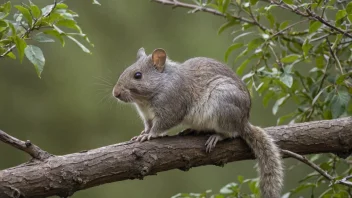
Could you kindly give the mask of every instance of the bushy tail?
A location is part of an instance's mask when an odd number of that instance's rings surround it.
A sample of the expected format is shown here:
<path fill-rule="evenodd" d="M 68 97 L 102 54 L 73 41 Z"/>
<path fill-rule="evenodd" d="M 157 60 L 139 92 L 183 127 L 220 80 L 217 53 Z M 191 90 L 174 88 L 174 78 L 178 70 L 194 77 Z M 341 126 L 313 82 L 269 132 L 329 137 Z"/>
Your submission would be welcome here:
<path fill-rule="evenodd" d="M 279 148 L 275 144 L 273 139 L 262 129 L 258 127 L 248 124 L 245 128 L 244 133 L 240 135 L 247 143 L 252 149 L 255 155 L 258 160 L 258 164 L 260 176 L 260 186 L 262 198 L 280 198 L 281 189 L 283 184 L 283 167 Z"/>

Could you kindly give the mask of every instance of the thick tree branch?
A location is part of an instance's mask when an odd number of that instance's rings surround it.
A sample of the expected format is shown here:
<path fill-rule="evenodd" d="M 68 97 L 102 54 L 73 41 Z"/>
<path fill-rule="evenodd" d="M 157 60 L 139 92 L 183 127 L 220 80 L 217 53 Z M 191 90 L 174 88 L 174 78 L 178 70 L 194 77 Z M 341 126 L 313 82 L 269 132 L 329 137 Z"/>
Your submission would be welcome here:
<path fill-rule="evenodd" d="M 0 171 L 0 198 L 19 197 L 45 197 L 55 195 L 65 197 L 77 191 L 106 183 L 130 179 L 141 179 L 148 175 L 155 175 L 159 172 L 175 169 L 187 170 L 193 167 L 208 165 L 223 165 L 229 162 L 255 158 L 248 147 L 240 138 L 220 142 L 211 154 L 206 154 L 204 144 L 207 138 L 206 136 L 171 136 L 140 143 L 136 142 L 126 142 L 87 151 L 60 156 L 53 156 L 43 161 L 35 161 Z M 352 152 L 352 117 L 327 121 L 319 121 L 290 125 L 271 127 L 264 129 L 274 137 L 281 148 L 300 154 L 323 153 L 333 152 L 345 157 Z"/>

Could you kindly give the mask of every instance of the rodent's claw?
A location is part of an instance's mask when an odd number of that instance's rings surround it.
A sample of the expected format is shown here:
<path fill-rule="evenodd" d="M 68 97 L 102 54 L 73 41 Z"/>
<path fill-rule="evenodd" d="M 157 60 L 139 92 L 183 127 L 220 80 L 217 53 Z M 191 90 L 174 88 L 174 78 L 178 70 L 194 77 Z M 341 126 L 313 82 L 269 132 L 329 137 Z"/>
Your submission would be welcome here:
<path fill-rule="evenodd" d="M 152 139 L 154 139 L 160 136 L 152 134 L 141 134 L 141 135 L 133 137 L 131 140 L 136 141 L 143 142 L 148 140 L 148 141 Z"/>
<path fill-rule="evenodd" d="M 205 144 L 206 148 L 206 153 L 210 153 L 215 147 L 218 141 L 220 141 L 224 139 L 224 137 L 219 134 L 213 134 L 215 135 L 211 135 L 208 139 Z"/>
<path fill-rule="evenodd" d="M 135 137 L 131 138 L 131 141 L 137 141 L 135 140 L 139 137 L 137 136 L 133 136 Z"/>

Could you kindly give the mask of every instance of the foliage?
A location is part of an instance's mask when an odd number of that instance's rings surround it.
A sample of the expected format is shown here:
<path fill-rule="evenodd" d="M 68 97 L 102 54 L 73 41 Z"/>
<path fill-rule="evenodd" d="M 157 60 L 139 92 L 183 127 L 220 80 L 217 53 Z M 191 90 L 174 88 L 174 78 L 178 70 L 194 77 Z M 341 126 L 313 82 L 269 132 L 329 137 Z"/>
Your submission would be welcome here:
<path fill-rule="evenodd" d="M 225 61 L 229 62 L 233 58 L 233 65 L 237 67 L 236 71 L 242 78 L 252 93 L 256 91 L 263 99 L 263 105 L 267 106 L 273 100 L 272 114 L 276 115 L 284 104 L 296 104 L 293 111 L 278 118 L 277 123 L 281 124 L 285 122 L 291 123 L 323 119 L 331 119 L 352 115 L 352 104 L 351 100 L 352 88 L 352 2 L 348 1 L 327 0 L 285 0 L 281 1 L 277 0 L 195 0 L 191 3 L 176 1 L 168 1 L 154 0 L 162 3 L 166 2 L 170 5 L 192 9 L 189 13 L 194 13 L 198 11 L 208 12 L 225 18 L 226 22 L 219 28 L 218 34 L 222 34 L 229 30 L 233 38 L 233 42 L 228 48 L 225 54 Z M 352 174 L 352 167 L 348 159 L 341 159 L 333 155 L 312 155 L 311 159 L 321 162 L 319 167 L 334 177 L 330 180 L 315 172 L 310 173 L 307 177 L 301 180 L 299 186 L 286 193 L 283 197 L 295 197 L 309 188 L 312 197 L 316 197 L 316 192 L 325 191 L 318 197 L 352 197 L 351 188 L 340 184 L 336 181 Z M 231 183 L 224 187 L 219 194 L 213 194 L 209 191 L 202 194 L 179 194 L 173 197 L 257 197 L 257 184 L 254 185 L 255 181 L 247 182 L 239 181 L 239 183 Z M 240 190 L 244 183 L 250 184 L 251 195 L 241 194 Z M 343 167 L 343 171 L 337 171 L 339 166 Z"/>
<path fill-rule="evenodd" d="M 225 17 L 226 22 L 219 28 L 218 34 L 223 34 L 230 30 L 233 37 L 233 42 L 227 49 L 224 59 L 228 62 L 233 60 L 233 65 L 237 66 L 236 72 L 242 76 L 251 92 L 256 91 L 263 97 L 263 105 L 268 106 L 269 102 L 273 102 L 272 113 L 277 114 L 283 105 L 291 103 L 296 104 L 294 110 L 285 115 L 278 118 L 277 123 L 281 124 L 285 122 L 291 123 L 323 119 L 331 119 L 352 114 L 352 104 L 351 100 L 352 86 L 351 78 L 352 74 L 352 2 L 344 0 L 313 0 L 309 1 L 297 0 L 193 0 L 193 4 L 170 0 L 153 0 L 191 9 L 191 13 L 202 11 Z M 30 0 L 20 5 L 12 5 L 10 1 L 0 5 L 0 58 L 19 59 L 20 63 L 25 56 L 33 65 L 40 78 L 45 64 L 45 58 L 41 49 L 32 43 L 42 43 L 55 42 L 54 37 L 64 46 L 66 39 L 73 40 L 85 53 L 91 53 L 89 49 L 79 41 L 83 40 L 93 46 L 76 21 L 78 14 L 68 8 L 64 2 L 56 2 L 41 9 Z M 352 189 L 340 184 L 340 180 L 349 180 L 352 173 L 351 158 L 342 159 L 332 155 L 310 155 L 310 161 L 318 163 L 320 168 L 333 177 L 329 179 L 314 171 L 301 180 L 296 188 L 285 193 L 283 197 L 294 197 L 307 190 L 311 193 L 311 197 L 325 197 L 352 197 Z M 216 198 L 231 197 L 259 197 L 258 179 L 248 179 L 238 176 L 237 181 L 229 184 L 222 188 L 218 194 L 209 190 L 203 193 L 179 193 L 173 198 L 190 197 L 212 197 Z M 93 4 L 101 5 L 97 0 L 92 0 Z M 285 15 L 276 15 L 284 11 Z M 247 190 L 250 194 L 243 193 Z"/>
<path fill-rule="evenodd" d="M 34 66 L 38 76 L 40 77 L 45 64 L 45 58 L 42 51 L 39 47 L 32 44 L 38 42 L 42 43 L 55 42 L 52 38 L 53 37 L 59 40 L 64 47 L 66 37 L 76 43 L 84 52 L 91 53 L 89 49 L 82 44 L 77 38 L 83 39 L 92 46 L 93 45 L 77 23 L 76 19 L 79 15 L 67 7 L 69 6 L 64 3 L 54 1 L 54 3 L 41 9 L 31 1 L 29 0 L 27 4 L 23 3 L 20 5 L 12 5 L 10 0 L 0 6 L 0 58 L 4 58 L 18 59 L 21 63 L 25 55 Z M 92 3 L 100 5 L 98 1 L 94 0 Z M 17 57 L 12 50 L 17 49 Z"/>

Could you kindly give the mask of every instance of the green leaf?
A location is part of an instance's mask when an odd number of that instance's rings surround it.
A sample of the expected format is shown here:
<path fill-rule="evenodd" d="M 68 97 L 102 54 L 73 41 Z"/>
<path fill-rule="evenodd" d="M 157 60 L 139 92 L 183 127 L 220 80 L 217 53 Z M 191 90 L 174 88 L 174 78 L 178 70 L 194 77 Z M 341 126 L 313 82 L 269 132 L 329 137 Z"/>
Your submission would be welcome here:
<path fill-rule="evenodd" d="M 310 34 L 315 32 L 321 27 L 322 23 L 318 21 L 313 21 L 312 23 L 311 21 L 309 28 L 309 32 Z"/>
<path fill-rule="evenodd" d="M 93 4 L 100 5 L 101 5 L 100 2 L 96 1 L 98 0 L 93 0 Z"/>
<path fill-rule="evenodd" d="M 275 92 L 269 90 L 264 96 L 263 99 L 263 106 L 266 107 L 267 107 L 270 100 L 274 98 L 275 94 Z"/>
<path fill-rule="evenodd" d="M 231 20 L 227 22 L 222 25 L 219 29 L 217 34 L 219 35 L 225 30 L 230 27 L 235 26 L 233 25 L 239 24 L 239 21 L 237 20 Z"/>
<path fill-rule="evenodd" d="M 310 44 L 309 40 L 307 39 L 309 38 L 307 38 L 302 46 L 303 53 L 304 57 L 308 56 L 309 51 L 313 46 L 314 45 Z"/>
<path fill-rule="evenodd" d="M 250 0 L 250 3 L 252 6 L 256 5 L 259 0 Z"/>
<path fill-rule="evenodd" d="M 40 32 L 34 36 L 33 39 L 39 42 L 45 42 L 43 43 L 48 42 L 54 42 L 56 41 L 51 38 L 46 36 L 44 33 Z"/>
<path fill-rule="evenodd" d="M 69 6 L 64 3 L 58 3 L 56 6 L 57 9 L 67 9 L 68 7 Z"/>
<path fill-rule="evenodd" d="M 248 54 L 249 51 L 247 47 L 244 51 L 243 51 L 236 57 L 234 62 L 237 62 L 237 60 L 244 56 Z"/>
<path fill-rule="evenodd" d="M 221 12 L 224 13 L 226 13 L 228 7 L 230 3 L 230 0 L 222 0 L 223 4 Z"/>
<path fill-rule="evenodd" d="M 293 83 L 293 78 L 291 74 L 286 73 L 282 73 L 280 77 L 280 81 L 284 83 L 288 88 L 291 88 Z"/>
<path fill-rule="evenodd" d="M 238 184 L 233 182 L 234 183 L 230 183 L 225 186 L 224 187 L 220 189 L 220 193 L 223 194 L 229 194 L 233 193 L 233 188 L 235 188 L 239 185 Z"/>
<path fill-rule="evenodd" d="M 81 43 L 77 40 L 71 36 L 66 36 L 69 38 L 73 41 L 85 52 L 91 54 L 90 50 L 87 48 Z"/>
<path fill-rule="evenodd" d="M 9 27 L 10 27 L 12 36 L 15 37 L 17 32 L 16 31 L 16 30 L 13 24 L 12 23 L 8 23 Z"/>
<path fill-rule="evenodd" d="M 69 28 L 74 29 L 78 31 L 81 31 L 81 29 L 79 28 L 74 20 L 66 19 L 61 19 L 63 20 L 59 20 L 56 24 L 56 25 L 61 26 L 63 26 Z"/>
<path fill-rule="evenodd" d="M 279 27 L 279 30 L 283 30 L 284 29 L 289 25 L 289 21 L 285 21 L 281 23 Z"/>
<path fill-rule="evenodd" d="M 336 14 L 335 18 L 335 22 L 337 22 L 341 19 L 345 17 L 347 14 L 346 10 L 339 10 Z"/>
<path fill-rule="evenodd" d="M 258 194 L 259 193 L 258 182 L 254 180 L 252 181 L 251 181 L 248 185 L 250 189 L 250 191 L 254 194 Z"/>
<path fill-rule="evenodd" d="M 275 23 L 275 19 L 273 15 L 269 12 L 267 12 L 266 15 L 267 18 L 270 23 L 270 26 L 273 27 Z"/>
<path fill-rule="evenodd" d="M 321 94 L 324 92 L 325 88 L 321 90 L 314 98 L 312 102 L 312 106 L 315 104 Z"/>
<path fill-rule="evenodd" d="M 43 17 L 44 16 L 48 16 L 49 14 L 52 10 L 54 6 L 53 4 L 49 5 L 48 5 L 41 9 Z M 58 5 L 57 3 L 56 8 Z"/>
<path fill-rule="evenodd" d="M 350 23 L 352 23 L 352 14 L 350 14 L 347 16 Z"/>
<path fill-rule="evenodd" d="M 242 37 L 246 36 L 254 32 L 246 32 L 244 33 L 243 33 L 235 37 L 232 42 L 234 42 Z"/>
<path fill-rule="evenodd" d="M 38 6 L 37 6 L 33 3 L 31 2 L 33 1 L 29 1 L 30 3 L 30 8 L 32 13 L 35 18 L 39 18 L 41 15 L 41 11 Z"/>
<path fill-rule="evenodd" d="M 28 9 L 24 7 L 19 5 L 15 5 L 14 7 L 18 9 L 23 15 L 26 19 L 28 23 L 29 26 L 32 26 L 32 17 L 29 10 Z"/>
<path fill-rule="evenodd" d="M 248 44 L 248 50 L 253 50 L 255 49 L 262 44 L 265 40 L 262 38 L 258 38 L 251 40 Z"/>
<path fill-rule="evenodd" d="M 2 5 L 0 5 L 0 19 L 5 19 L 3 18 L 7 17 L 11 10 L 11 2 L 9 1 L 7 2 Z"/>
<path fill-rule="evenodd" d="M 274 105 L 272 109 L 272 112 L 275 116 L 277 112 L 278 112 L 279 106 L 280 108 L 289 97 L 289 94 L 287 94 L 287 95 L 277 100 Z"/>
<path fill-rule="evenodd" d="M 15 42 L 19 57 L 21 64 L 24 56 L 24 54 L 26 52 L 24 52 L 27 45 L 25 41 L 21 38 L 17 36 L 14 38 L 14 42 Z"/>
<path fill-rule="evenodd" d="M 317 185 L 313 183 L 304 183 L 302 184 L 292 191 L 290 192 L 293 193 L 297 193 L 305 189 L 314 187 Z"/>
<path fill-rule="evenodd" d="M 296 112 L 292 112 L 288 114 L 283 116 L 279 117 L 277 121 L 277 125 L 280 125 L 281 124 L 286 120 L 290 118 L 291 118 L 296 115 Z"/>
<path fill-rule="evenodd" d="M 291 54 L 281 59 L 281 62 L 286 63 L 290 63 L 295 61 L 301 57 L 300 55 L 295 54 Z"/>
<path fill-rule="evenodd" d="M 243 183 L 244 179 L 244 177 L 240 175 L 239 174 L 237 178 L 241 185 Z"/>
<path fill-rule="evenodd" d="M 351 2 L 349 3 L 348 3 L 346 7 L 346 11 L 348 14 L 352 14 L 352 2 Z"/>
<path fill-rule="evenodd" d="M 337 118 L 341 116 L 346 110 L 351 97 L 348 92 L 344 91 L 338 90 L 337 94 L 333 96 L 331 103 L 331 110 L 333 118 Z"/>
<path fill-rule="evenodd" d="M 50 30 L 47 30 L 42 33 L 47 34 L 55 37 L 58 38 L 64 48 L 65 42 L 65 41 L 61 34 L 56 30 L 54 29 Z"/>
<path fill-rule="evenodd" d="M 228 60 L 228 58 L 231 52 L 239 48 L 244 46 L 244 44 L 242 43 L 234 43 L 236 44 L 232 44 L 227 50 L 225 54 L 225 62 L 229 61 Z"/>
<path fill-rule="evenodd" d="M 16 59 L 16 56 L 11 52 L 9 52 L 6 56 L 12 59 Z"/>
<path fill-rule="evenodd" d="M 8 23 L 5 21 L 0 19 L 0 32 L 1 32 L 7 29 L 8 27 Z"/>
<path fill-rule="evenodd" d="M 321 69 L 324 68 L 325 65 L 325 61 L 323 56 L 317 56 L 316 59 L 316 64 L 317 68 Z"/>
<path fill-rule="evenodd" d="M 25 53 L 27 58 L 31 61 L 35 68 L 37 73 L 38 77 L 41 78 L 41 74 L 43 70 L 45 62 L 45 59 L 41 49 L 38 47 L 32 45 L 28 45 L 25 49 Z"/>
<path fill-rule="evenodd" d="M 341 75 L 337 78 L 335 83 L 338 85 L 341 85 L 347 77 L 352 77 L 352 71 L 349 72 L 345 74 Z"/>
<path fill-rule="evenodd" d="M 284 3 L 291 5 L 293 4 L 293 0 L 283 0 Z"/>
<path fill-rule="evenodd" d="M 236 72 L 238 75 L 242 75 L 244 71 L 244 70 L 249 62 L 250 62 L 250 59 L 245 59 L 247 60 L 243 61 L 241 65 L 237 68 Z"/>

